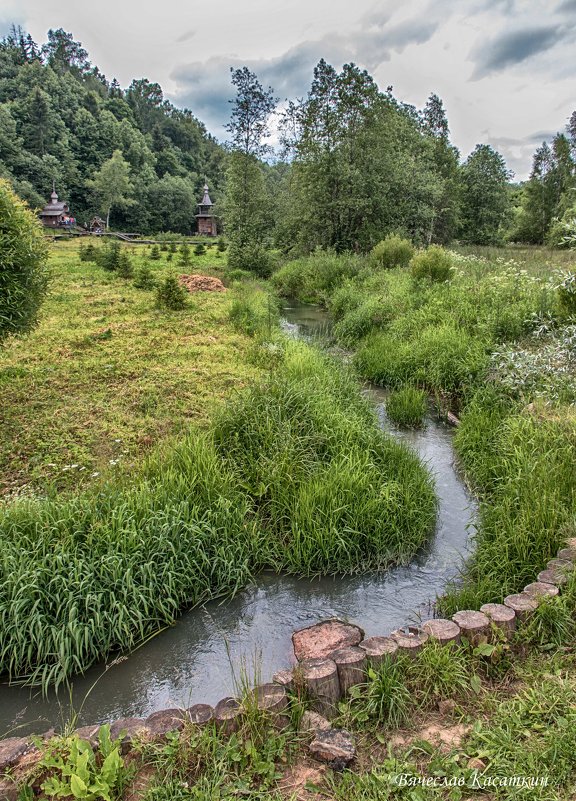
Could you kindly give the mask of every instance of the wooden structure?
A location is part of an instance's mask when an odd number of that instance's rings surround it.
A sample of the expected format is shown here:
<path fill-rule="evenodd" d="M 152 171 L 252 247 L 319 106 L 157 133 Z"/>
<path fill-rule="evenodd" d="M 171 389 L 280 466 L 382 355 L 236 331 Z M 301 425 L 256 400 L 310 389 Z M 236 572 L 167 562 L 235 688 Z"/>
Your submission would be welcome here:
<path fill-rule="evenodd" d="M 39 214 L 40 220 L 44 226 L 52 228 L 59 228 L 73 226 L 75 225 L 75 219 L 69 215 L 69 207 L 66 202 L 60 201 L 53 185 L 53 191 L 51 194 L 50 202 L 45 206 Z"/>
<path fill-rule="evenodd" d="M 197 234 L 217 237 L 217 229 L 216 218 L 213 212 L 213 204 L 210 198 L 208 185 L 205 183 L 202 199 L 198 205 L 198 213 L 195 215 L 197 223 Z"/>
<path fill-rule="evenodd" d="M 91 220 L 88 225 L 88 230 L 92 233 L 103 233 L 106 229 L 106 224 L 104 220 L 98 216 L 94 216 Z"/>

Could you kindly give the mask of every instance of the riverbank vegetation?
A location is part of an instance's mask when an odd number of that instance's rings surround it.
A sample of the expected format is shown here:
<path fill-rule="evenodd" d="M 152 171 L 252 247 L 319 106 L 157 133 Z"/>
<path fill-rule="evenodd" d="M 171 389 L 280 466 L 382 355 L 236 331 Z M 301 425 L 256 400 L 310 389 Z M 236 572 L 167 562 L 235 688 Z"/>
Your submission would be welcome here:
<path fill-rule="evenodd" d="M 133 316 L 136 309 L 153 331 L 161 328 L 165 339 L 156 339 L 154 363 L 162 341 L 172 345 L 187 325 L 184 354 L 190 346 L 191 331 L 206 323 L 245 320 L 233 308 L 258 308 L 246 316 L 260 327 L 247 347 L 245 334 L 225 332 L 224 351 L 236 342 L 252 366 L 234 377 L 236 383 L 259 369 L 265 374 L 219 409 L 209 411 L 204 431 L 180 423 L 178 440 L 168 440 L 131 474 L 119 471 L 87 491 L 45 498 L 23 497 L 0 508 L 1 580 L 0 584 L 1 674 L 48 685 L 61 682 L 117 649 L 129 650 L 176 617 L 182 609 L 217 596 L 232 595 L 264 567 L 305 575 L 362 571 L 408 561 L 434 530 L 435 498 L 431 479 L 415 455 L 379 431 L 377 418 L 349 372 L 329 357 L 301 343 L 259 341 L 271 324 L 260 289 L 229 291 L 234 300 L 194 298 L 192 309 L 159 318 L 148 292 L 142 302 L 137 290 L 119 286 L 115 275 L 107 285 L 101 272 L 91 272 L 89 281 L 101 281 L 108 292 L 105 309 L 95 314 L 110 314 L 110 299 L 114 298 L 122 315 L 132 315 L 127 327 L 143 325 Z M 98 364 L 104 369 L 112 357 L 121 364 L 121 321 L 113 316 L 105 321 L 113 337 L 82 337 L 91 348 L 102 350 L 88 373 L 82 360 L 85 349 L 76 344 L 77 369 L 89 383 Z M 81 316 L 87 272 L 83 272 L 76 288 Z M 77 338 L 80 318 L 67 317 L 67 330 Z M 128 296 L 140 305 L 126 313 Z M 44 358 L 49 360 L 50 342 L 41 347 Z M 214 361 L 215 349 L 211 342 L 206 360 Z M 200 369 L 193 356 L 185 370 Z M 158 397 L 168 395 L 165 386 L 157 386 Z M 76 271 L 66 261 L 63 274 Z M 132 350 L 134 335 L 130 329 L 127 335 Z M 175 388 L 172 403 L 182 402 Z M 114 357 L 108 349 L 115 342 Z"/>
<path fill-rule="evenodd" d="M 403 393 L 414 384 L 427 389 L 441 410 L 449 409 L 462 417 L 454 444 L 469 481 L 480 499 L 480 519 L 475 552 L 463 577 L 439 603 L 446 615 L 462 608 L 477 609 L 483 603 L 500 601 L 506 594 L 518 591 L 540 570 L 574 528 L 576 509 L 576 449 L 574 320 L 563 293 L 571 293 L 575 256 L 563 256 L 561 269 L 550 270 L 551 253 L 531 254 L 529 265 L 503 255 L 489 258 L 431 249 L 413 257 L 409 267 L 389 269 L 376 259 L 322 254 L 318 274 L 314 268 L 316 255 L 287 264 L 272 278 L 279 290 L 327 305 L 335 322 L 333 334 L 339 344 L 355 350 L 354 363 L 360 376 Z M 421 275 L 426 259 L 436 269 L 439 263 L 448 268 L 441 281 Z M 333 262 L 327 278 L 322 267 Z"/>

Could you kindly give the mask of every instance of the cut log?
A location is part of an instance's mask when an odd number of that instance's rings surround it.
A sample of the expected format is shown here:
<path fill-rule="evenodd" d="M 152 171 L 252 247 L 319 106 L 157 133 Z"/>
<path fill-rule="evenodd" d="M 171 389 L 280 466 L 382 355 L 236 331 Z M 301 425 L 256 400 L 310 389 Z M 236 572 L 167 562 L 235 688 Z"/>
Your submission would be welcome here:
<path fill-rule="evenodd" d="M 363 640 L 359 645 L 365 652 L 367 657 L 367 661 L 372 667 L 377 668 L 387 659 L 391 661 L 396 658 L 398 650 L 398 643 L 392 637 L 375 636 Z"/>
<path fill-rule="evenodd" d="M 540 582 L 552 584 L 559 587 L 568 581 L 568 577 L 567 572 L 557 569 L 546 569 L 540 572 L 537 577 L 537 581 Z"/>
<path fill-rule="evenodd" d="M 332 653 L 329 657 L 336 663 L 341 695 L 347 695 L 351 687 L 361 684 L 365 679 L 365 674 L 367 662 L 366 653 L 364 650 L 358 647 L 347 647 L 349 648 L 340 649 Z"/>
<path fill-rule="evenodd" d="M 452 642 L 456 644 L 460 642 L 460 627 L 454 621 L 445 619 L 432 619 L 422 624 L 422 629 L 433 639 L 438 641 L 442 646 Z"/>
<path fill-rule="evenodd" d="M 555 558 L 550 560 L 547 564 L 547 569 L 555 570 L 557 569 L 568 573 L 574 569 L 574 565 L 572 561 L 564 559 L 559 558 Z"/>
<path fill-rule="evenodd" d="M 0 771 L 2 773 L 12 766 L 15 765 L 19 758 L 26 753 L 30 742 L 25 738 L 8 738 L 0 741 Z"/>
<path fill-rule="evenodd" d="M 488 640 L 490 632 L 490 619 L 482 612 L 471 610 L 457 611 L 451 618 L 460 628 L 462 637 L 466 638 L 471 645 L 476 646 Z"/>
<path fill-rule="evenodd" d="M 241 715 L 243 710 L 238 700 L 231 697 L 226 697 L 219 701 L 214 710 L 214 721 L 218 730 L 226 735 L 230 735 L 239 729 Z"/>
<path fill-rule="evenodd" d="M 279 671 L 273 675 L 273 682 L 283 687 L 289 691 L 293 691 L 294 687 L 294 673 L 293 669 L 289 669 L 285 670 Z"/>
<path fill-rule="evenodd" d="M 500 629 L 506 636 L 509 639 L 515 630 L 516 626 L 516 614 L 513 609 L 503 604 L 489 603 L 481 606 L 480 611 L 488 617 L 493 625 Z"/>
<path fill-rule="evenodd" d="M 337 619 L 331 619 L 294 632 L 292 638 L 295 656 L 298 661 L 313 658 L 326 658 L 333 651 L 352 646 L 357 646 L 364 637 L 364 632 L 360 628 Z"/>
<path fill-rule="evenodd" d="M 300 721 L 299 731 L 305 734 L 314 734 L 319 731 L 326 730 L 332 728 L 331 723 L 321 715 L 315 712 L 309 711 L 305 711 Z"/>
<path fill-rule="evenodd" d="M 315 710 L 329 719 L 337 712 L 337 705 L 341 696 L 337 665 L 330 659 L 305 659 L 301 664 L 302 679 L 309 696 L 313 700 Z"/>
<path fill-rule="evenodd" d="M 152 737 L 159 738 L 163 737 L 170 732 L 183 730 L 186 714 L 183 710 L 175 708 L 170 709 L 161 710 L 151 714 L 146 720 L 146 725 L 150 732 Z"/>
<path fill-rule="evenodd" d="M 287 712 L 288 700 L 286 689 L 278 684 L 270 683 L 258 686 L 253 692 L 253 697 L 259 710 L 269 715 L 276 726 L 283 728 L 289 724 L 290 718 Z"/>
<path fill-rule="evenodd" d="M 568 561 L 572 562 L 576 562 L 576 548 L 570 547 L 566 547 L 568 548 L 563 548 L 559 550 L 557 554 L 557 558 Z"/>
<path fill-rule="evenodd" d="M 524 588 L 523 592 L 534 598 L 540 598 L 549 596 L 552 597 L 559 595 L 559 589 L 555 585 L 542 582 L 533 582 Z"/>
<path fill-rule="evenodd" d="M 390 636 L 396 641 L 400 652 L 414 657 L 422 648 L 429 638 L 429 634 L 414 626 L 407 626 L 403 628 L 393 631 Z"/>
<path fill-rule="evenodd" d="M 523 621 L 537 608 L 538 604 L 536 599 L 525 593 L 508 595 L 504 600 L 504 604 L 514 610 L 518 620 Z"/>
<path fill-rule="evenodd" d="M 74 733 L 81 739 L 89 743 L 94 751 L 99 745 L 99 736 L 100 724 L 96 724 L 94 725 L 88 725 L 76 729 Z"/>
<path fill-rule="evenodd" d="M 131 750 L 135 741 L 143 737 L 145 738 L 149 733 L 144 719 L 138 718 L 123 718 L 113 722 L 110 726 L 110 739 L 115 740 L 120 739 L 121 754 L 126 754 Z"/>
<path fill-rule="evenodd" d="M 195 704 L 188 709 L 187 712 L 188 717 L 191 723 L 198 726 L 204 726 L 213 720 L 214 712 L 213 707 L 207 704 Z"/>
<path fill-rule="evenodd" d="M 0 778 L 0 801 L 18 801 L 19 798 L 23 797 L 20 793 L 20 787 L 16 779 L 10 777 L 7 775 Z"/>

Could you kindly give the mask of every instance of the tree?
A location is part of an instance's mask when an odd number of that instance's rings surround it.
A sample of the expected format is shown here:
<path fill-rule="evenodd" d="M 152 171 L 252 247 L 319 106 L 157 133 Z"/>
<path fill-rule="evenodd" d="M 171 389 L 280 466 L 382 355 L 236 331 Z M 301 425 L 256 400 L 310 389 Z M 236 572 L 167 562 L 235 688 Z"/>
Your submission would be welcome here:
<path fill-rule="evenodd" d="M 36 217 L 16 195 L 6 180 L 0 179 L 0 340 L 11 334 L 27 332 L 36 324 L 38 311 L 46 292 L 48 277 L 46 264 L 47 258 L 47 249 L 42 233 L 41 226 Z"/>
<path fill-rule="evenodd" d="M 227 183 L 224 204 L 225 224 L 230 243 L 229 266 L 245 269 L 253 269 L 255 261 L 259 263 L 259 272 L 266 260 L 263 251 L 263 243 L 266 232 L 266 197 L 264 177 L 259 159 L 269 150 L 265 142 L 269 134 L 269 120 L 276 104 L 271 87 L 264 89 L 255 74 L 245 68 L 231 69 L 232 81 L 237 93 L 232 105 L 231 118 L 225 129 L 231 134 L 227 174 Z"/>
<path fill-rule="evenodd" d="M 93 179 L 86 183 L 92 190 L 102 211 L 106 216 L 106 226 L 108 229 L 111 210 L 114 206 L 125 207 L 134 202 L 130 196 L 134 188 L 129 176 L 130 172 L 130 166 L 124 159 L 121 150 L 115 150 L 111 158 L 105 162 L 95 174 Z"/>
<path fill-rule="evenodd" d="M 462 205 L 462 214 L 460 226 L 460 236 L 463 241 L 476 244 L 496 244 L 501 241 L 503 228 L 510 210 L 510 196 L 508 190 L 508 183 L 513 174 L 507 169 L 504 158 L 490 146 L 485 144 L 478 144 L 463 166 L 461 171 L 463 188 Z"/>

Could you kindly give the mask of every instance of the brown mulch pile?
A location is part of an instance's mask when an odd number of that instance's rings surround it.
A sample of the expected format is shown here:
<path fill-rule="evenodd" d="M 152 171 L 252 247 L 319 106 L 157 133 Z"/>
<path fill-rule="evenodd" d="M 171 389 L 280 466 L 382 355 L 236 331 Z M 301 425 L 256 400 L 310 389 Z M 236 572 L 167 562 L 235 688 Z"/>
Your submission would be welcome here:
<path fill-rule="evenodd" d="M 190 292 L 206 291 L 215 292 L 225 292 L 226 288 L 218 278 L 196 274 L 188 275 L 184 274 L 179 276 L 179 283 Z"/>

